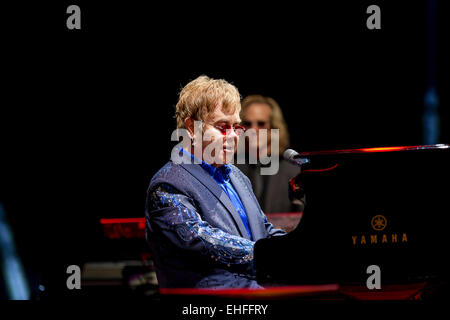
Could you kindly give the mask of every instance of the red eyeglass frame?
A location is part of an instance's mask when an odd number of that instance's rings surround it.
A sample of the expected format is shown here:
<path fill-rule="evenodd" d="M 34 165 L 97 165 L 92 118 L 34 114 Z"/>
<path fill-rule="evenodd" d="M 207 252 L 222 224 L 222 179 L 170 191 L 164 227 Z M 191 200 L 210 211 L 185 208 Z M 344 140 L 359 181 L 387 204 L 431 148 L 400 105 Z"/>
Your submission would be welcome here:
<path fill-rule="evenodd" d="M 246 127 L 245 127 L 241 125 L 236 125 L 232 126 L 228 124 L 223 124 L 225 125 L 213 125 L 213 127 L 214 127 L 220 131 L 222 135 L 227 135 L 227 130 L 229 130 L 233 129 L 234 131 L 238 136 L 243 135 L 243 133 L 247 130 Z"/>

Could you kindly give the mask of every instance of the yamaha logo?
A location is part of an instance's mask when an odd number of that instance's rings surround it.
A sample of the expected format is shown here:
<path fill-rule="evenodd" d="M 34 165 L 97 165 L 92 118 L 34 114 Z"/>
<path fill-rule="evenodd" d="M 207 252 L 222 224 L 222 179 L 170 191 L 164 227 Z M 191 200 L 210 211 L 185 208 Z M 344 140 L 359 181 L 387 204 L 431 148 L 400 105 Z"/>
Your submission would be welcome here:
<path fill-rule="evenodd" d="M 394 232 L 388 233 L 380 232 L 386 229 L 387 224 L 387 220 L 385 216 L 379 214 L 374 216 L 373 216 L 370 222 L 372 229 L 376 231 L 382 233 L 363 233 L 352 236 L 352 244 L 355 246 L 363 246 L 370 245 L 374 246 L 387 244 L 390 245 L 396 245 L 402 243 L 407 243 L 408 241 L 407 232 Z"/>
<path fill-rule="evenodd" d="M 376 231 L 380 231 L 384 230 L 387 224 L 387 219 L 382 215 L 376 215 L 372 218 L 371 222 L 371 225 L 374 230 Z"/>

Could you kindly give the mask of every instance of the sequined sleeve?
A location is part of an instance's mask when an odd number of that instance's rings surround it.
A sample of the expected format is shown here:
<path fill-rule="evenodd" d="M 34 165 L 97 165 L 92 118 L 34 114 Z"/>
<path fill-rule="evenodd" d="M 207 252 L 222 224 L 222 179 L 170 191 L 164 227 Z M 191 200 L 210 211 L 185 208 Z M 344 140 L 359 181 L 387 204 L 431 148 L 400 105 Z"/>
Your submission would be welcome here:
<path fill-rule="evenodd" d="M 149 209 L 150 209 L 149 220 L 151 226 L 154 232 L 162 233 L 164 237 L 179 248 L 199 253 L 203 257 L 211 261 L 229 266 L 234 265 L 248 265 L 251 267 L 253 263 L 253 252 L 254 242 L 244 238 L 227 233 L 218 228 L 215 228 L 201 218 L 192 199 L 180 193 L 169 185 L 160 185 L 150 194 Z"/>

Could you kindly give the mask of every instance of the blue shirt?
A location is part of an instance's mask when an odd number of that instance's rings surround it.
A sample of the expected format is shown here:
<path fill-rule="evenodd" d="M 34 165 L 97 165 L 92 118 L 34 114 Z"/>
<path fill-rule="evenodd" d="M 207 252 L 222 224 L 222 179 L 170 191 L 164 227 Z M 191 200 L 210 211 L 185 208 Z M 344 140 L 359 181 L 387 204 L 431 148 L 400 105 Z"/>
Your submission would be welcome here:
<path fill-rule="evenodd" d="M 210 165 L 203 161 L 201 161 L 200 166 L 214 178 L 214 179 L 228 196 L 242 220 L 250 239 L 253 240 L 252 235 L 250 228 L 246 211 L 236 191 L 232 185 L 230 179 L 230 175 L 232 170 L 230 166 L 226 165 L 217 168 Z M 188 152 L 186 150 L 182 149 L 186 154 L 190 154 L 194 160 L 194 156 Z"/>

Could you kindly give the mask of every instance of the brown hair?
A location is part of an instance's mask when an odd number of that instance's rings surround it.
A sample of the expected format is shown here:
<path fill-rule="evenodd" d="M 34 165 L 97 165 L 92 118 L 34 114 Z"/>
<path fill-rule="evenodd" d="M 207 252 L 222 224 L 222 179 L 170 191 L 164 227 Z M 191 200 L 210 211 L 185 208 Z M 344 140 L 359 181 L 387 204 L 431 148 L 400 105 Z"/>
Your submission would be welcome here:
<path fill-rule="evenodd" d="M 279 153 L 280 155 L 289 147 L 290 141 L 287 125 L 284 118 L 280 107 L 274 99 L 269 97 L 265 97 L 261 95 L 249 95 L 242 101 L 241 118 L 245 121 L 245 114 L 247 109 L 250 105 L 255 103 L 264 104 L 268 105 L 272 111 L 271 115 L 270 124 L 271 129 L 279 129 Z"/>
<path fill-rule="evenodd" d="M 184 120 L 189 117 L 195 120 L 200 120 L 205 121 L 212 112 L 220 105 L 225 112 L 240 112 L 241 108 L 240 102 L 241 98 L 238 89 L 233 85 L 222 79 L 213 79 L 206 76 L 202 75 L 187 84 L 180 92 L 175 115 L 177 123 L 177 128 L 185 128 Z"/>

